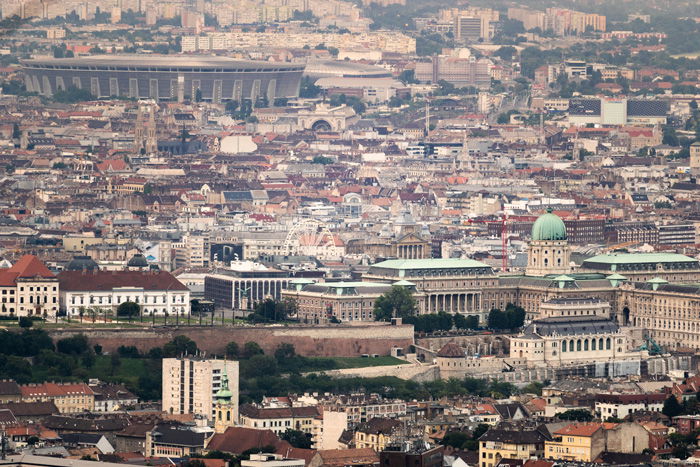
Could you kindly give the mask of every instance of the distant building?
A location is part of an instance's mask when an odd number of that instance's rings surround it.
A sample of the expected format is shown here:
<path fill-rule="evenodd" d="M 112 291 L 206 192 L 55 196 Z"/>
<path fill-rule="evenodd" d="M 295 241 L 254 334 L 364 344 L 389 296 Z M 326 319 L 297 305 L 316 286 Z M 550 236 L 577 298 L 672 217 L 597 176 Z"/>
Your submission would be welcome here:
<path fill-rule="evenodd" d="M 419 467 L 442 467 L 444 455 L 445 446 L 439 446 L 431 447 L 424 443 L 415 443 L 406 446 L 402 445 L 395 445 L 387 446 L 384 450 L 380 452 L 380 465 L 390 467 L 402 467 L 406 466 Z"/>
<path fill-rule="evenodd" d="M 0 315 L 7 316 L 34 316 L 53 319 L 59 311 L 59 282 L 56 277 L 35 255 L 25 255 L 8 269 L 0 269 L 0 288 L 2 300 Z"/>
<path fill-rule="evenodd" d="M 231 399 L 234 405 L 235 413 L 238 414 L 239 370 L 239 362 L 209 359 L 192 356 L 186 356 L 178 358 L 163 358 L 162 411 L 174 414 L 197 414 L 209 420 L 213 419 L 215 412 L 216 395 L 222 388 L 223 372 L 227 373 L 229 388 L 232 394 Z"/>
<path fill-rule="evenodd" d="M 59 274 L 58 281 L 61 285 L 61 308 L 71 317 L 81 316 L 91 310 L 108 311 L 115 315 L 120 304 L 127 302 L 139 303 L 141 315 L 186 315 L 190 313 L 190 290 L 167 271 L 100 271 L 94 270 L 90 272 L 84 271 L 64 271 Z"/>
<path fill-rule="evenodd" d="M 91 388 L 85 383 L 43 383 L 41 384 L 30 384 L 21 386 L 22 402 L 53 402 L 56 406 L 61 414 L 86 412 L 94 410 L 94 405 L 95 395 Z"/>
<path fill-rule="evenodd" d="M 435 84 L 443 80 L 457 87 L 473 86 L 483 88 L 490 86 L 491 80 L 489 71 L 492 64 L 490 60 L 483 58 L 478 59 L 474 57 L 465 58 L 442 56 L 433 56 L 429 62 L 422 61 L 416 62 L 415 75 L 416 79 L 422 82 L 430 82 Z"/>

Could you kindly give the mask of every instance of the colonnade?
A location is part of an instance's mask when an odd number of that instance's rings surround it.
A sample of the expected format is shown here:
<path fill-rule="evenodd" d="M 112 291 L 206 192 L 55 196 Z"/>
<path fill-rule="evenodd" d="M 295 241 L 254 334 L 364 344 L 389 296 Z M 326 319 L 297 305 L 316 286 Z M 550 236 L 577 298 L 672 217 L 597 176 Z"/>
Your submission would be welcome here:
<path fill-rule="evenodd" d="M 449 313 L 477 313 L 482 311 L 482 298 L 481 293 L 430 293 L 426 299 L 426 313 L 438 313 L 442 311 Z"/>

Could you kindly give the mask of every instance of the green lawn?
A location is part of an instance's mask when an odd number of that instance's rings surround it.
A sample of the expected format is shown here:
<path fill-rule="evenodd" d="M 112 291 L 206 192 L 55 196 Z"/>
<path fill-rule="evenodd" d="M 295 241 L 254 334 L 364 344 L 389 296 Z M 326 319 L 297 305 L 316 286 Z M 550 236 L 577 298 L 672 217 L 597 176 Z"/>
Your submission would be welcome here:
<path fill-rule="evenodd" d="M 112 372 L 111 361 L 111 357 L 102 355 L 96 357 L 95 365 L 90 370 L 90 377 L 94 378 L 98 378 L 103 381 L 114 380 L 122 381 L 126 383 L 137 384 L 140 376 L 146 375 L 148 371 L 146 364 L 149 360 L 145 359 L 120 357 L 118 366 L 114 368 L 114 372 Z"/>
<path fill-rule="evenodd" d="M 323 364 L 331 360 L 334 364 L 332 369 L 360 368 L 369 367 L 399 365 L 406 364 L 409 362 L 390 356 L 382 356 L 374 358 L 372 357 L 367 358 L 359 357 L 311 357 L 307 358 L 310 364 L 308 370 L 305 367 L 304 371 L 314 371 L 318 367 L 325 368 L 327 366 Z M 318 365 L 314 365 L 315 361 L 319 363 Z"/>

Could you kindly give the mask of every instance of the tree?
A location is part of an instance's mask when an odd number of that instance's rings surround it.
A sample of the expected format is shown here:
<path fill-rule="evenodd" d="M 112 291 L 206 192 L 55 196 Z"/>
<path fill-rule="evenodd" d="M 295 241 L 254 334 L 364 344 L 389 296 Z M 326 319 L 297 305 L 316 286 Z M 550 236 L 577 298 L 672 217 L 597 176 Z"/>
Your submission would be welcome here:
<path fill-rule="evenodd" d="M 500 48 L 493 54 L 498 57 L 499 57 L 504 60 L 512 60 L 512 59 L 517 53 L 517 49 L 516 51 L 515 47 L 509 46 L 504 46 Z"/>
<path fill-rule="evenodd" d="M 315 164 L 319 164 L 326 165 L 331 164 L 335 161 L 331 158 L 326 156 L 322 156 L 318 155 L 320 156 L 315 156 L 312 161 Z"/>
<path fill-rule="evenodd" d="M 99 344 L 95 344 L 93 347 L 94 353 L 97 355 L 102 355 L 103 349 L 103 347 Z"/>
<path fill-rule="evenodd" d="M 243 350 L 243 358 L 250 358 L 255 355 L 261 355 L 265 353 L 258 343 L 254 342 L 245 342 Z"/>
<path fill-rule="evenodd" d="M 492 309 L 489 314 L 488 319 L 488 328 L 496 330 L 507 330 L 516 329 L 523 326 L 526 314 L 524 308 L 509 303 L 504 312 L 499 309 Z"/>
<path fill-rule="evenodd" d="M 290 443 L 293 447 L 303 449 L 310 449 L 312 444 L 311 441 L 311 435 L 298 430 L 288 429 L 281 435 L 281 439 L 286 441 Z"/>
<path fill-rule="evenodd" d="M 121 365 L 121 361 L 120 356 L 116 353 L 115 353 L 110 356 L 110 375 L 113 376 L 115 375 L 116 371 Z"/>
<path fill-rule="evenodd" d="M 274 357 L 278 362 L 282 362 L 286 360 L 294 358 L 296 356 L 296 352 L 294 346 L 288 343 L 281 343 L 276 349 L 274 353 Z"/>
<path fill-rule="evenodd" d="M 33 320 L 28 317 L 22 316 L 20 317 L 19 318 L 19 326 L 26 329 L 31 328 L 33 325 Z"/>
<path fill-rule="evenodd" d="M 198 349 L 196 343 L 188 337 L 183 335 L 178 335 L 174 339 L 163 346 L 163 357 L 176 357 L 183 354 L 188 355 L 192 355 L 196 354 Z"/>
<path fill-rule="evenodd" d="M 237 358 L 239 355 L 240 351 L 238 343 L 234 341 L 232 341 L 227 344 L 225 351 L 227 357 L 232 358 Z"/>
<path fill-rule="evenodd" d="M 682 414 L 683 408 L 674 395 L 672 395 L 665 400 L 662 410 L 663 414 L 671 418 L 675 417 Z"/>
<path fill-rule="evenodd" d="M 117 317 L 124 317 L 131 318 L 140 314 L 140 308 L 139 304 L 131 301 L 127 301 L 120 304 L 117 309 Z"/>
<path fill-rule="evenodd" d="M 557 414 L 556 417 L 562 420 L 576 421 L 583 422 L 588 422 L 593 420 L 593 416 L 588 410 L 582 409 L 571 409 L 564 412 Z"/>
<path fill-rule="evenodd" d="M 411 69 L 407 69 L 402 71 L 399 75 L 398 79 L 405 84 L 414 84 L 418 82 L 415 77 L 415 70 Z"/>
<path fill-rule="evenodd" d="M 301 83 L 299 96 L 303 98 L 314 98 L 318 97 L 321 92 L 321 88 L 315 85 L 315 82 L 311 77 L 303 76 Z"/>
<path fill-rule="evenodd" d="M 88 344 L 88 338 L 83 334 L 79 334 L 71 337 L 58 340 L 56 344 L 57 351 L 61 353 L 73 355 L 81 355 L 90 351 L 91 349 Z"/>
<path fill-rule="evenodd" d="M 392 286 L 389 291 L 377 298 L 374 307 L 374 316 L 376 321 L 389 321 L 395 317 L 402 318 L 415 315 L 417 310 L 416 302 L 411 291 L 407 288 L 399 286 Z"/>

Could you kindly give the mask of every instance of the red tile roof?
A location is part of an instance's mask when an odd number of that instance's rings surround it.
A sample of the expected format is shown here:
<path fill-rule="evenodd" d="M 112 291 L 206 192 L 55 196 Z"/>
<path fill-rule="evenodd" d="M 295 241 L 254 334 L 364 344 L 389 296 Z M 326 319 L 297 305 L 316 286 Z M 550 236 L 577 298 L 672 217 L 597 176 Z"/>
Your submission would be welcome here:
<path fill-rule="evenodd" d="M 293 447 L 285 441 L 281 441 L 271 430 L 264 430 L 241 427 L 228 427 L 224 433 L 215 434 L 211 439 L 207 446 L 208 451 L 218 450 L 224 452 L 239 454 L 250 449 L 266 446 L 274 446 L 277 452 L 282 454 Z"/>
<path fill-rule="evenodd" d="M 32 278 L 38 276 L 44 278 L 54 278 L 55 276 L 35 255 L 24 255 L 10 268 L 7 270 L 9 271 L 17 273 L 19 278 Z"/>
<path fill-rule="evenodd" d="M 185 291 L 189 289 L 174 277 L 171 273 L 164 271 L 151 272 L 133 271 L 95 271 L 91 272 L 75 271 L 63 271 L 58 275 L 61 291 L 108 291 L 118 287 L 139 287 L 145 290 L 152 290 L 163 291 L 167 290 L 176 291 Z"/>
<path fill-rule="evenodd" d="M 94 395 L 92 390 L 86 383 L 44 383 L 40 384 L 36 384 L 20 386 L 21 393 L 23 398 L 52 397 L 61 397 L 73 394 L 88 395 Z"/>

